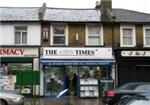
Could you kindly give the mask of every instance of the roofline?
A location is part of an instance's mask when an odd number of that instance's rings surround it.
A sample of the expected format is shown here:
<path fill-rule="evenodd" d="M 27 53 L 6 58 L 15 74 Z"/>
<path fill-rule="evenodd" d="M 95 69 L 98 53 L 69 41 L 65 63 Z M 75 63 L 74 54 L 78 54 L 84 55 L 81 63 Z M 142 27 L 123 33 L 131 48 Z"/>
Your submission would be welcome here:
<path fill-rule="evenodd" d="M 101 9 L 91 8 L 64 8 L 50 7 L 46 7 L 46 9 L 52 9 L 65 10 L 99 10 Z M 39 7 L 11 7 L 7 6 L 9 7 L 5 6 L 7 7 L 3 6 L 0 6 L 0 8 L 41 8 Z"/>
<path fill-rule="evenodd" d="M 112 8 L 112 10 L 122 10 L 134 12 L 144 14 L 150 15 L 150 13 L 141 12 L 139 11 L 127 9 L 119 8 Z"/>
<path fill-rule="evenodd" d="M 16 7 L 4 6 L 0 6 L 0 8 L 41 8 L 39 7 Z"/>
<path fill-rule="evenodd" d="M 10 20 L 6 21 L 0 20 L 0 22 L 4 23 L 2 22 L 6 23 L 7 22 L 34 22 L 39 23 L 41 22 L 39 20 L 33 21 L 17 21 L 13 20 L 13 21 L 12 20 L 8 21 Z"/>
<path fill-rule="evenodd" d="M 46 7 L 46 9 L 52 9 L 65 10 L 99 10 L 101 9 L 91 8 L 60 8 L 50 7 Z"/>
<path fill-rule="evenodd" d="M 0 21 L 1 22 L 3 23 L 4 22 L 4 23 L 9 22 L 37 22 L 35 23 L 47 22 L 52 23 L 50 22 L 54 22 L 58 23 L 56 22 L 63 23 L 107 23 L 116 24 L 114 23 L 119 24 L 117 23 L 122 24 L 150 24 L 150 20 L 149 22 L 133 22 L 121 21 L 123 22 L 117 21 L 119 22 L 115 21 L 116 22 L 110 21 L 55 21 L 43 20 L 39 21 L 41 20 L 35 20 L 37 21 Z"/>

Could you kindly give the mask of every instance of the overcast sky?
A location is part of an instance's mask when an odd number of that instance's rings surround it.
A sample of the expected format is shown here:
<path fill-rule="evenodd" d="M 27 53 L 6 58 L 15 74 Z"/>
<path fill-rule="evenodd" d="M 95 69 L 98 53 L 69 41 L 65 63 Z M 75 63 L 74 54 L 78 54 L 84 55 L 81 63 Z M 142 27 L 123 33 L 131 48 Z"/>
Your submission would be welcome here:
<path fill-rule="evenodd" d="M 65 8 L 94 8 L 95 6 L 95 4 L 97 0 L 0 0 L 0 6 L 19 7 L 38 7 L 43 6 L 41 5 L 45 2 L 47 5 L 47 7 Z M 115 8 L 119 8 L 133 10 L 141 12 L 150 13 L 150 0 L 112 0 L 112 7 Z"/>

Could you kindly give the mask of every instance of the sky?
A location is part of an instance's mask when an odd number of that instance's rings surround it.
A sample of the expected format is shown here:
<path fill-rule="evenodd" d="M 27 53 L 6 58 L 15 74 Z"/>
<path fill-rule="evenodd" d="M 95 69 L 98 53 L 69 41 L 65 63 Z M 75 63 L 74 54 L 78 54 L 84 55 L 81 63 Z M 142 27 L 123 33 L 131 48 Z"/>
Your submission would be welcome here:
<path fill-rule="evenodd" d="M 7 7 L 41 7 L 43 3 L 46 3 L 47 7 L 64 8 L 94 8 L 96 3 L 96 1 L 101 1 L 99 0 L 0 0 L 0 6 Z M 112 0 L 112 7 L 114 8 L 118 8 L 132 10 L 146 13 L 150 13 L 150 0 Z"/>

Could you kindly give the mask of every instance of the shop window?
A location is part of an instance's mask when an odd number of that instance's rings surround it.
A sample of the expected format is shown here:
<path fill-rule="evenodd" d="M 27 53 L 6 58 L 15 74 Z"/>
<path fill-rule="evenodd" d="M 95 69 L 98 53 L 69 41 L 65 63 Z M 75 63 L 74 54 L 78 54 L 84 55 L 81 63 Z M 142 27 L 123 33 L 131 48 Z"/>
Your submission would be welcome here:
<path fill-rule="evenodd" d="M 14 91 L 19 93 L 20 92 L 20 88 L 19 85 L 16 84 L 16 72 L 19 70 L 32 70 L 32 63 L 1 63 L 0 66 L 0 79 L 1 83 L 0 88 L 1 91 Z M 24 94 L 31 94 L 32 90 L 32 86 L 30 85 L 22 85 L 21 88 L 21 93 Z"/>
<path fill-rule="evenodd" d="M 27 44 L 27 26 L 15 26 L 15 44 Z"/>
<path fill-rule="evenodd" d="M 144 39 L 143 37 L 144 41 L 144 47 L 149 47 L 150 45 L 150 27 L 144 27 Z"/>
<path fill-rule="evenodd" d="M 62 86 L 63 82 L 62 81 L 62 77 L 63 71 L 61 67 L 50 67 L 46 66 L 45 69 L 45 95 L 51 96 L 55 96 L 59 94 L 62 90 Z"/>
<path fill-rule="evenodd" d="M 86 40 L 86 45 L 95 46 L 99 45 L 103 45 L 103 41 L 102 28 L 99 26 L 87 26 L 86 30 L 88 31 L 86 31 L 87 33 L 86 37 L 87 35 Z"/>
<path fill-rule="evenodd" d="M 91 66 L 93 67 L 85 66 L 81 66 L 80 69 L 80 78 L 84 78 L 85 79 L 89 78 L 102 79 L 109 79 L 110 75 L 109 77 L 110 73 L 109 75 L 109 69 L 106 65 L 106 68 L 105 66 L 99 67 L 101 66 Z"/>
<path fill-rule="evenodd" d="M 129 26 L 122 26 L 121 29 L 120 33 L 121 31 L 121 47 L 134 47 L 135 45 L 135 27 L 131 26 L 127 27 Z"/>
<path fill-rule="evenodd" d="M 52 44 L 53 45 L 67 45 L 67 26 L 65 25 L 52 25 L 52 39 L 51 37 L 52 41 L 51 40 Z"/>

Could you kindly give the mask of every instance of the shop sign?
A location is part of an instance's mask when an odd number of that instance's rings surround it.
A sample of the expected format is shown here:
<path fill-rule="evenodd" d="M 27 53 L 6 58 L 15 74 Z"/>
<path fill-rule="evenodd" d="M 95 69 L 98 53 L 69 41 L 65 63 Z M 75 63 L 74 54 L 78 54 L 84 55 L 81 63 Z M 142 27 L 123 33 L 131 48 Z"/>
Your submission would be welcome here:
<path fill-rule="evenodd" d="M 60 48 L 53 47 L 51 48 L 46 47 L 44 48 L 43 49 L 43 53 L 42 58 L 58 59 L 108 59 L 106 58 L 111 59 L 113 57 L 112 54 L 112 48 L 92 48 L 94 47 L 90 48 L 92 47 L 82 48 L 71 48 L 73 47 L 69 48 L 62 48 L 58 47 Z"/>
<path fill-rule="evenodd" d="M 121 56 L 126 57 L 150 57 L 150 51 L 121 51 Z"/>
<path fill-rule="evenodd" d="M 20 48 L 22 47 L 18 48 L 19 47 L 15 48 L 11 48 L 7 47 L 9 48 L 0 48 L 0 57 L 38 57 L 38 48 Z"/>

